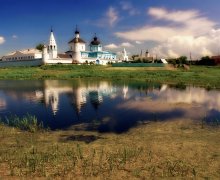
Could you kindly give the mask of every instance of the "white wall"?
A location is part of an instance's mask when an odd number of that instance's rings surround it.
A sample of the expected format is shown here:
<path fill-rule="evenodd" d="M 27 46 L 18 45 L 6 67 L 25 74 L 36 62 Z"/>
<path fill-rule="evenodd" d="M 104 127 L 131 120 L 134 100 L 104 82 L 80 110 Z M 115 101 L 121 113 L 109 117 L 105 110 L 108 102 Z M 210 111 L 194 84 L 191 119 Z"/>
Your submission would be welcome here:
<path fill-rule="evenodd" d="M 72 59 L 54 59 L 50 60 L 46 60 L 46 64 L 59 64 L 57 63 L 66 64 L 72 64 Z"/>

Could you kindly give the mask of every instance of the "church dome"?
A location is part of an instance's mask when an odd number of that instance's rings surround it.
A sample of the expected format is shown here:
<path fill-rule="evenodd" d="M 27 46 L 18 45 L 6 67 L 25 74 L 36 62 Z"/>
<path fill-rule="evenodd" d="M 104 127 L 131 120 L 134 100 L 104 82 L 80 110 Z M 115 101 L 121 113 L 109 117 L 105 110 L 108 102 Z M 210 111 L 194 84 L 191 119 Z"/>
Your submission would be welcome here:
<path fill-rule="evenodd" d="M 79 34 L 79 32 L 76 28 L 75 34 Z"/>
<path fill-rule="evenodd" d="M 92 40 L 90 44 L 93 45 L 100 45 L 101 43 L 96 36 L 95 34 L 95 38 L 94 36 L 93 41 Z"/>

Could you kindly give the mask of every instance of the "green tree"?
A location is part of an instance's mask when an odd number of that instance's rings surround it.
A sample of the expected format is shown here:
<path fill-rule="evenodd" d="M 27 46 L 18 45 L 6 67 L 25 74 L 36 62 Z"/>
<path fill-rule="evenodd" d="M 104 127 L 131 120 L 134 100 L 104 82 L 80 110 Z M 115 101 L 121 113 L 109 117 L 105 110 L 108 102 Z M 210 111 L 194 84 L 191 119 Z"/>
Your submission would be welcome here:
<path fill-rule="evenodd" d="M 132 55 L 132 60 L 135 60 L 136 57 L 139 57 L 139 55 Z"/>
<path fill-rule="evenodd" d="M 181 56 L 177 59 L 179 60 L 179 64 L 184 65 L 182 64 L 187 64 L 187 57 L 185 56 Z"/>
<path fill-rule="evenodd" d="M 201 65 L 215 65 L 215 63 L 213 59 L 208 56 L 203 56 L 205 57 L 202 57 L 198 64 Z"/>
<path fill-rule="evenodd" d="M 39 51 L 43 51 L 44 45 L 40 43 L 41 44 L 36 45 L 36 49 L 41 50 Z"/>

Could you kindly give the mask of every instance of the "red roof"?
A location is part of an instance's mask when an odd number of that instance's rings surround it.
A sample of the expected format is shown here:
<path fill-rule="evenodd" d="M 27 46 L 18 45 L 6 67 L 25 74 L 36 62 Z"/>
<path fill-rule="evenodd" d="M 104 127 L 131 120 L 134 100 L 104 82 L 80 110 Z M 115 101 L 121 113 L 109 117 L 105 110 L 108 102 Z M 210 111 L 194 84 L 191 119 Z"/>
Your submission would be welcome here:
<path fill-rule="evenodd" d="M 58 57 L 61 58 L 69 58 L 71 57 L 67 54 L 58 54 Z"/>

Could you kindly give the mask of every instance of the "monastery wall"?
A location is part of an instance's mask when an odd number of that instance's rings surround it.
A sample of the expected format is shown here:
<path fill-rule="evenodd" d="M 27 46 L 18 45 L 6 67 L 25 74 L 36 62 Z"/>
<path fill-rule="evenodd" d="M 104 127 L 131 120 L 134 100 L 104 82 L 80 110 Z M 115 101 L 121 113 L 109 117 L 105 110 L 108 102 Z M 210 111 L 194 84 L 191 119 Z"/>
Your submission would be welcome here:
<path fill-rule="evenodd" d="M 73 61 L 70 57 L 70 59 L 64 59 L 61 58 L 57 59 L 49 59 L 44 62 L 47 64 L 72 64 L 72 60 Z"/>

